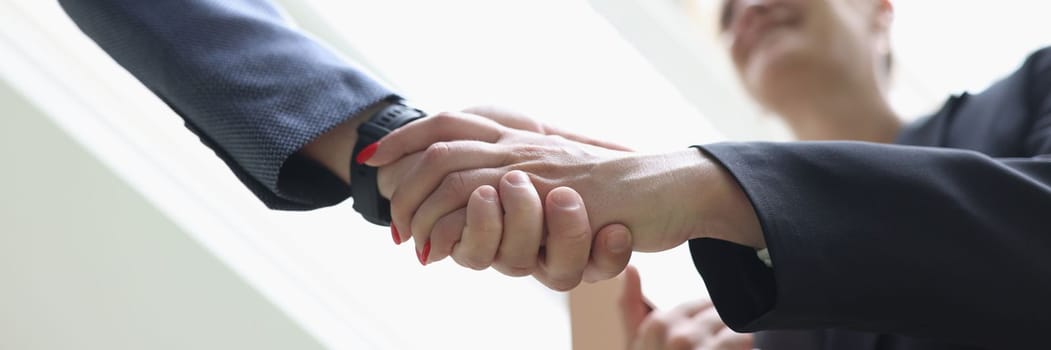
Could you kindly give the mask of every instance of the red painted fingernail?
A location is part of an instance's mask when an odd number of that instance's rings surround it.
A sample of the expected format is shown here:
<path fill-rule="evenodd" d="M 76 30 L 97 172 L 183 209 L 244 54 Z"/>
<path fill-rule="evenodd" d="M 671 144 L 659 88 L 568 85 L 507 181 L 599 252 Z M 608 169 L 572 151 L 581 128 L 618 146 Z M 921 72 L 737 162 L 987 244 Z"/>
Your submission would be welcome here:
<path fill-rule="evenodd" d="M 356 157 L 356 161 L 359 165 L 363 164 L 369 160 L 376 152 L 380 143 L 378 141 L 367 146 L 359 152 L 358 156 Z"/>
<path fill-rule="evenodd" d="M 422 252 L 417 252 L 418 259 L 421 264 L 422 265 L 426 266 L 427 262 L 427 259 L 429 256 L 431 245 L 430 241 L 427 241 L 424 246 Z"/>
<path fill-rule="evenodd" d="M 392 237 L 396 245 L 400 245 L 402 243 L 401 240 L 400 235 L 398 231 L 394 225 L 393 224 L 390 226 L 391 230 Z"/>

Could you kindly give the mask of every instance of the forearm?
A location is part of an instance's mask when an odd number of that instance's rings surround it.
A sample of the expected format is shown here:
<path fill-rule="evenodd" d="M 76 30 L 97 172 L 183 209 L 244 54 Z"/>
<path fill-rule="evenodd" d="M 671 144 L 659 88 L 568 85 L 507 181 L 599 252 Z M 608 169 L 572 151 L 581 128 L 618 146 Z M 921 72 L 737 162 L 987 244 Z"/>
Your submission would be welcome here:
<path fill-rule="evenodd" d="M 695 213 L 699 219 L 699 225 L 690 238 L 714 238 L 758 249 L 767 248 L 761 227 L 751 202 L 739 184 L 725 167 L 721 165 L 709 155 L 698 149 L 690 154 L 686 154 L 687 161 L 695 164 L 686 176 L 691 180 L 681 182 L 688 185 L 682 193 L 691 193 L 686 199 L 694 204 Z"/>

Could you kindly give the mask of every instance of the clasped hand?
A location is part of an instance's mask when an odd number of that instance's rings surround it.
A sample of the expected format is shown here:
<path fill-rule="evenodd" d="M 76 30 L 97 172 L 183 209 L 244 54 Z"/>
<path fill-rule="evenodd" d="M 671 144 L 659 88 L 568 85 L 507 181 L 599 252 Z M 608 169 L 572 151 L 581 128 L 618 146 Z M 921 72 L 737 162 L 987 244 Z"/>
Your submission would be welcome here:
<path fill-rule="evenodd" d="M 532 275 L 552 290 L 570 290 L 582 281 L 609 280 L 625 268 L 632 251 L 662 251 L 676 246 L 704 231 L 691 196 L 697 183 L 691 176 L 704 176 L 698 165 L 707 161 L 693 148 L 666 154 L 639 154 L 616 145 L 557 130 L 511 112 L 490 108 L 443 113 L 411 123 L 386 136 L 366 164 L 380 168 L 380 193 L 391 199 L 392 228 L 397 242 L 413 238 L 421 264 L 435 262 L 451 256 L 458 264 L 474 269 L 492 268 L 509 276 Z"/>

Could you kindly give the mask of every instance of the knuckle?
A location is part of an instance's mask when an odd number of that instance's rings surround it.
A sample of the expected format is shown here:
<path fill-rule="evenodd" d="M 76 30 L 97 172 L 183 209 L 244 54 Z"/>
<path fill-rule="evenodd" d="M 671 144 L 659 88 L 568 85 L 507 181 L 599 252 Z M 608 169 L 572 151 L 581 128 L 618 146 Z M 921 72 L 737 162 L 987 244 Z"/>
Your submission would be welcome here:
<path fill-rule="evenodd" d="M 554 282 L 548 281 L 548 282 L 544 284 L 550 289 L 551 289 L 558 292 L 567 292 L 571 290 L 573 288 L 563 285 L 557 284 Z"/>
<path fill-rule="evenodd" d="M 460 253 L 458 249 L 454 248 L 454 250 L 452 254 L 451 253 L 451 257 L 455 263 L 465 268 L 471 268 L 464 260 L 462 253 Z"/>
<path fill-rule="evenodd" d="M 525 258 L 520 258 L 518 259 L 506 259 L 501 264 L 502 269 L 505 270 L 505 274 L 518 277 L 530 275 L 536 270 L 536 262 Z"/>
<path fill-rule="evenodd" d="M 512 277 L 522 277 L 531 275 L 533 272 L 532 270 L 528 270 L 509 267 L 509 266 L 503 263 L 498 261 L 494 261 L 492 267 L 500 273 Z"/>
<path fill-rule="evenodd" d="M 467 256 L 463 258 L 465 267 L 478 271 L 484 270 L 488 268 L 490 264 L 484 258 L 473 256 Z"/>
<path fill-rule="evenodd" d="M 516 163 L 542 158 L 546 148 L 542 146 L 531 144 L 522 144 L 520 145 L 516 145 L 509 153 L 512 160 Z"/>
<path fill-rule="evenodd" d="M 568 227 L 561 230 L 553 230 L 549 233 L 553 239 L 557 240 L 566 244 L 576 245 L 581 244 L 590 243 L 590 232 L 589 228 L 581 227 Z"/>
<path fill-rule="evenodd" d="M 454 260 L 461 266 L 474 270 L 479 271 L 487 269 L 491 264 L 491 259 L 487 259 L 484 257 L 469 251 L 466 247 L 461 246 L 462 249 L 455 251 L 453 255 Z"/>
<path fill-rule="evenodd" d="M 591 243 L 591 233 L 590 228 L 584 226 L 580 226 L 569 230 L 566 235 L 566 239 L 574 242 L 578 242 Z"/>
<path fill-rule="evenodd" d="M 563 285 L 557 285 L 552 288 L 554 290 L 560 292 L 568 292 L 572 290 L 576 285 L 576 284 L 571 285 L 567 284 Z"/>
<path fill-rule="evenodd" d="M 504 274 L 513 277 L 520 277 L 527 276 L 533 273 L 533 268 L 509 267 L 504 267 Z"/>
<path fill-rule="evenodd" d="M 435 142 L 427 147 L 424 151 L 422 161 L 429 167 L 444 163 L 449 155 L 452 153 L 452 148 L 448 142 Z"/>
<path fill-rule="evenodd" d="M 446 175 L 442 181 L 441 187 L 448 193 L 452 195 L 463 194 L 469 193 L 467 187 L 465 174 L 461 171 L 456 171 Z"/>
<path fill-rule="evenodd" d="M 549 276 L 547 286 L 552 289 L 557 291 L 564 292 L 572 290 L 574 288 L 579 284 L 581 280 L 581 276 L 563 275 L 552 275 L 554 276 Z"/>
<path fill-rule="evenodd" d="M 435 125 L 447 125 L 453 120 L 459 118 L 456 112 L 446 111 L 437 113 L 429 118 Z"/>

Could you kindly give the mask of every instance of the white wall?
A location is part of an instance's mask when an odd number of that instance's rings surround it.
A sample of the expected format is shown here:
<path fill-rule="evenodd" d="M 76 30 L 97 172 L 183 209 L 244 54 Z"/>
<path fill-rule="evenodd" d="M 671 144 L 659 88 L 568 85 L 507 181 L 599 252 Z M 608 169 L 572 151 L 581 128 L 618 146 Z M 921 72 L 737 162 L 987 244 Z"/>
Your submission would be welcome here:
<path fill-rule="evenodd" d="M 0 76 L 96 159 L 161 213 L 181 228 L 189 241 L 199 243 L 208 252 L 198 257 L 223 262 L 211 268 L 232 271 L 296 324 L 324 347 L 358 349 L 488 349 L 499 343 L 505 349 L 567 348 L 570 344 L 568 315 L 564 296 L 547 290 L 531 279 L 511 279 L 495 273 L 466 270 L 449 260 L 423 267 L 418 264 L 411 245 L 394 246 L 386 228 L 370 225 L 353 212 L 349 201 L 340 206 L 307 212 L 279 212 L 266 209 L 194 135 L 187 131 L 180 118 L 89 40 L 71 22 L 54 1 L 0 0 Z M 146 231 L 147 225 L 133 228 L 119 227 L 110 231 Z M 149 322 L 155 315 L 145 315 L 127 322 Z M 543 336 L 521 337 L 522 328 Z M 128 310 L 143 309 L 143 303 L 127 305 Z M 49 329 L 43 322 L 30 327 Z M 116 245 L 128 237 L 113 237 Z M 127 212 L 119 206 L 113 212 Z"/>
<path fill-rule="evenodd" d="M 5 84 L 0 84 L 0 237 L 0 349 L 304 349 L 321 348 L 320 344 L 132 189 Z"/>

